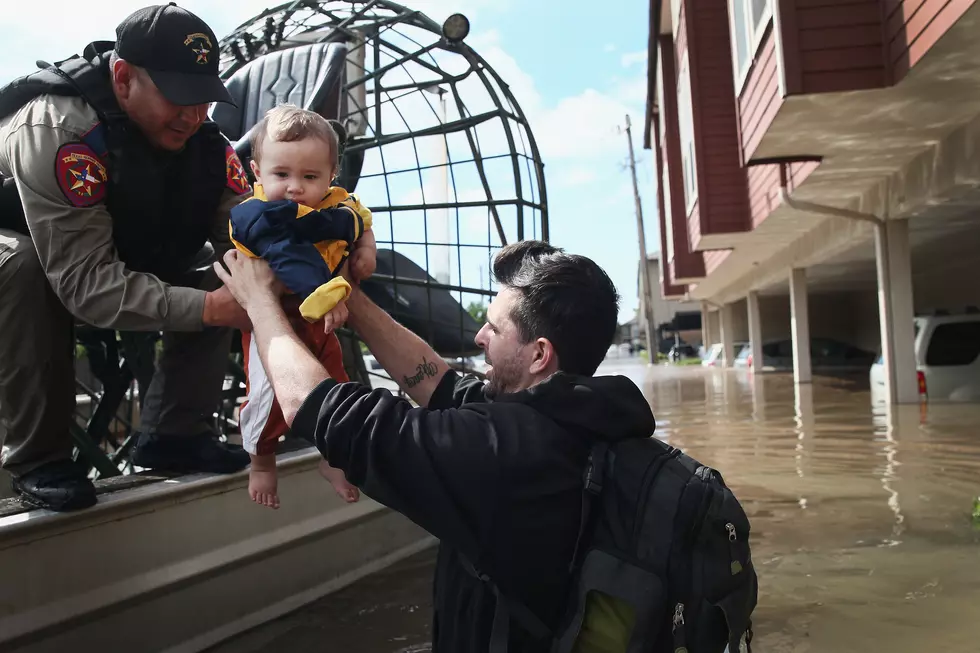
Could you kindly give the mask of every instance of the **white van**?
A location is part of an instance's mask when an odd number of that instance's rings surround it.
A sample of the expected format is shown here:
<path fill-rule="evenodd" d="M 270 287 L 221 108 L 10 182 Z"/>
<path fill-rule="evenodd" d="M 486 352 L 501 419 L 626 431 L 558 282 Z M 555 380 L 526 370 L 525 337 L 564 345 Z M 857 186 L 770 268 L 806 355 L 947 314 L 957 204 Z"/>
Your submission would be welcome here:
<path fill-rule="evenodd" d="M 980 401 L 980 311 L 973 311 L 957 315 L 940 314 L 915 317 L 915 356 L 920 397 L 924 400 L 934 401 L 967 402 Z M 884 398 L 886 384 L 883 357 L 879 356 L 870 371 L 870 381 L 873 401 L 878 401 Z"/>

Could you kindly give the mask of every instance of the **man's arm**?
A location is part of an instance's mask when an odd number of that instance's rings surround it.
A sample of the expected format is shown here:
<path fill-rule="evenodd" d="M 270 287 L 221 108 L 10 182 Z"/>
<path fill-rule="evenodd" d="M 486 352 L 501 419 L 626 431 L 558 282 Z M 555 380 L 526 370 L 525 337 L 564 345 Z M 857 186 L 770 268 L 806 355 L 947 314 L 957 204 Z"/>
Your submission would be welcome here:
<path fill-rule="evenodd" d="M 57 296 L 76 318 L 97 327 L 125 330 L 159 330 L 192 331 L 205 327 L 205 304 L 210 303 L 209 319 L 215 324 L 227 321 L 228 306 L 221 296 L 208 300 L 205 290 L 167 285 L 153 275 L 131 271 L 118 259 L 112 239 L 112 221 L 103 201 L 89 203 L 79 196 L 69 200 L 70 189 L 59 183 L 56 165 L 62 145 L 79 141 L 71 132 L 45 125 L 24 125 L 10 132 L 2 149 L 10 173 L 14 176 L 40 262 Z M 107 182 L 97 176 L 98 168 L 91 168 L 98 186 Z M 96 156 L 91 150 L 84 151 L 78 146 L 76 154 Z M 61 156 L 70 156 L 72 152 L 61 150 Z"/>
<path fill-rule="evenodd" d="M 252 336 L 257 345 L 261 362 L 272 385 L 276 398 L 280 405 L 286 423 L 292 425 L 295 415 L 304 401 L 321 383 L 329 378 L 325 368 L 302 342 L 290 324 L 277 298 L 271 294 L 259 296 L 249 308 L 249 315 L 252 321 Z"/>
<path fill-rule="evenodd" d="M 358 287 L 354 286 L 347 302 L 349 313 L 348 323 L 364 341 L 381 365 L 410 397 L 421 406 L 427 406 L 432 395 L 443 377 L 450 369 L 447 363 L 424 341 L 415 334 L 401 325 L 369 299 Z"/>
<path fill-rule="evenodd" d="M 436 410 L 416 407 L 385 389 L 369 389 L 358 383 L 337 384 L 328 380 L 316 388 L 302 405 L 292 424 L 293 432 L 313 441 L 329 464 L 344 471 L 347 479 L 373 499 L 403 514 L 443 541 L 459 548 L 478 545 L 491 539 L 497 513 L 504 460 L 521 455 L 519 443 L 511 435 L 517 432 L 515 425 L 507 421 L 496 423 L 486 405 L 462 409 Z"/>
<path fill-rule="evenodd" d="M 231 273 L 217 272 L 246 307 L 253 322 L 253 336 L 288 425 L 294 434 L 312 441 L 329 464 L 344 471 L 349 481 L 377 501 L 400 512 L 437 537 L 476 555 L 492 534 L 498 505 L 502 458 L 521 460 L 524 455 L 520 439 L 513 436 L 526 416 L 519 412 L 492 420 L 488 405 L 446 410 L 419 409 L 385 389 L 370 389 L 359 383 L 337 384 L 294 333 L 272 289 L 273 274 L 266 263 L 233 252 L 227 259 Z"/>

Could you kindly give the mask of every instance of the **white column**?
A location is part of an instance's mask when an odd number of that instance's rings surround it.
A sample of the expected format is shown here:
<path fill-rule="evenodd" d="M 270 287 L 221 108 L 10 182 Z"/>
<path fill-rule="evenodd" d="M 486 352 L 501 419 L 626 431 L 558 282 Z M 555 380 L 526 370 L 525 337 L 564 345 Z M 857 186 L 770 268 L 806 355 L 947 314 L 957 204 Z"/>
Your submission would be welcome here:
<path fill-rule="evenodd" d="M 907 220 L 890 220 L 875 229 L 875 245 L 879 295 L 879 318 L 889 403 L 919 403 L 916 366 L 914 354 L 914 311 L 908 224 Z"/>
<path fill-rule="evenodd" d="M 720 310 L 720 321 L 721 339 L 724 362 L 724 367 L 732 367 L 734 360 L 734 343 L 733 339 L 734 331 L 732 308 L 731 303 L 725 303 Z"/>
<path fill-rule="evenodd" d="M 759 297 L 757 291 L 748 292 L 747 301 L 748 325 L 751 350 L 751 368 L 753 372 L 757 372 L 761 371 L 763 362 L 762 343 L 761 315 L 759 304 Z"/>
<path fill-rule="evenodd" d="M 710 319 L 710 324 L 709 337 L 711 344 L 721 343 L 720 318 L 720 310 L 714 310 L 709 313 Z"/>
<path fill-rule="evenodd" d="M 808 383 L 812 381 L 810 348 L 810 338 L 808 314 L 808 295 L 805 269 L 799 268 L 792 268 L 790 276 L 791 326 L 795 383 Z"/>
<path fill-rule="evenodd" d="M 709 323 L 710 317 L 709 305 L 705 302 L 701 301 L 701 326 L 702 344 L 706 351 L 711 343 L 710 340 L 710 327 Z"/>

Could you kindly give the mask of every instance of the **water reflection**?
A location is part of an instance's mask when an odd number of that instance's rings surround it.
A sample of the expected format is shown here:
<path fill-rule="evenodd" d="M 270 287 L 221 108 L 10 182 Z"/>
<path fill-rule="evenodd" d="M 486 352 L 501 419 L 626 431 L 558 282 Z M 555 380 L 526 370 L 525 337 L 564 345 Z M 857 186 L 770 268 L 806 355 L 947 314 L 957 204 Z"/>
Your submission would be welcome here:
<path fill-rule="evenodd" d="M 794 384 L 791 375 L 753 374 L 745 370 L 657 369 L 646 382 L 662 430 L 659 437 L 676 441 L 700 461 L 718 467 L 743 502 L 753 524 L 753 553 L 760 573 L 761 593 L 755 620 L 757 632 L 754 651 L 801 651 L 978 651 L 980 638 L 974 629 L 980 585 L 980 539 L 970 520 L 971 500 L 980 490 L 980 405 L 872 407 L 866 381 L 860 378 L 816 378 L 812 384 Z M 676 402 L 659 388 L 678 383 L 705 388 L 705 402 Z"/>
<path fill-rule="evenodd" d="M 972 501 L 980 492 L 980 405 L 873 407 L 865 378 L 815 378 L 812 384 L 795 385 L 791 375 L 679 367 L 648 367 L 622 360 L 601 372 L 627 374 L 648 394 L 657 418 L 657 436 L 721 471 L 742 502 L 751 519 L 753 552 L 761 583 L 753 650 L 769 653 L 844 651 L 903 653 L 938 650 L 950 653 L 980 651 L 980 638 L 974 626 L 980 610 L 980 534 L 971 524 Z M 280 634 L 259 639 L 276 651 L 299 650 L 316 639 L 313 649 L 326 648 L 334 641 L 358 645 L 340 648 L 368 653 L 427 650 L 431 558 L 426 555 L 345 590 L 257 632 Z M 251 650 L 248 646 L 229 646 L 228 651 Z"/>

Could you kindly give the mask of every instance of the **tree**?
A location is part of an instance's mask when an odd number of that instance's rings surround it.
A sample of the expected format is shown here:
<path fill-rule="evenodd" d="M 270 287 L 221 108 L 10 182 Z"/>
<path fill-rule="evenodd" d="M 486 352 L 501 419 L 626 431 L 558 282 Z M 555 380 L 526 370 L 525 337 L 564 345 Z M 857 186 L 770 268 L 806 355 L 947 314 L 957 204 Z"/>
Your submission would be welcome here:
<path fill-rule="evenodd" d="M 472 301 L 467 307 L 467 311 L 474 319 L 478 324 L 483 325 L 487 319 L 487 306 L 480 302 Z"/>

